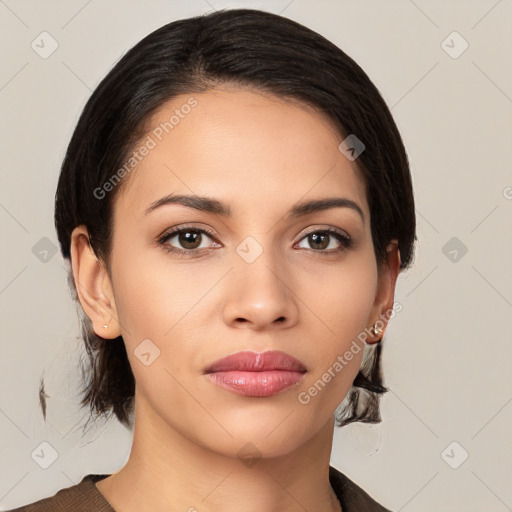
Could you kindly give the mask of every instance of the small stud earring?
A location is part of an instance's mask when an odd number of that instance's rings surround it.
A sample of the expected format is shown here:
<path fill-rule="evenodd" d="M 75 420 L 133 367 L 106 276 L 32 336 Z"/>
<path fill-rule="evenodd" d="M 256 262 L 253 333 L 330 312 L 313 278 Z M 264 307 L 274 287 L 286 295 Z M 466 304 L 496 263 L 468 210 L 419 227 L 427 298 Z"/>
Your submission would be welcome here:
<path fill-rule="evenodd" d="M 108 328 L 108 325 L 103 325 L 103 328 L 106 329 Z"/>
<path fill-rule="evenodd" d="M 374 325 L 373 327 L 373 331 L 376 336 L 382 335 L 384 331 L 380 328 L 379 328 Z"/>

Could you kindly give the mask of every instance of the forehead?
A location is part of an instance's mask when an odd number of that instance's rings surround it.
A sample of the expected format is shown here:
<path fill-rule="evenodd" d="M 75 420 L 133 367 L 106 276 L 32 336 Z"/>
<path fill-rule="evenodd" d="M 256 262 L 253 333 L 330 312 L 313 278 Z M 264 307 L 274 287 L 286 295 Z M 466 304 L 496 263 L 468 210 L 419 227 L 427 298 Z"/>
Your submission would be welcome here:
<path fill-rule="evenodd" d="M 279 212 L 284 206 L 288 208 L 299 200 L 338 195 L 354 200 L 368 213 L 364 182 L 355 163 L 347 159 L 338 149 L 342 136 L 328 116 L 302 103 L 247 89 L 223 88 L 195 94 L 177 96 L 157 110 L 146 125 L 147 130 L 138 146 L 145 145 L 148 149 L 135 167 L 117 200 L 116 211 L 129 209 L 136 218 L 141 218 L 148 204 L 169 193 L 194 194 L 215 197 L 232 206 L 233 215 L 257 208 Z"/>

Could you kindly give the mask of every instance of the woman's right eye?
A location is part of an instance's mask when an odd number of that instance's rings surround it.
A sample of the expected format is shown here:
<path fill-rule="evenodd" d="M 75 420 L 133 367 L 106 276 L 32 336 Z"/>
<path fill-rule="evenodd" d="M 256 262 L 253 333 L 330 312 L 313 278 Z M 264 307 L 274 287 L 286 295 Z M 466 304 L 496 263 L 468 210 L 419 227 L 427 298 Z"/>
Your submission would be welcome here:
<path fill-rule="evenodd" d="M 214 234 L 204 229 L 196 228 L 185 228 L 187 227 L 173 230 L 164 234 L 158 241 L 162 248 L 168 252 L 173 252 L 183 254 L 198 252 L 203 253 L 208 247 L 201 246 L 204 238 L 212 238 Z M 174 238 L 174 243 L 169 243 L 173 240 Z M 178 247 L 173 244 L 178 244 Z"/>

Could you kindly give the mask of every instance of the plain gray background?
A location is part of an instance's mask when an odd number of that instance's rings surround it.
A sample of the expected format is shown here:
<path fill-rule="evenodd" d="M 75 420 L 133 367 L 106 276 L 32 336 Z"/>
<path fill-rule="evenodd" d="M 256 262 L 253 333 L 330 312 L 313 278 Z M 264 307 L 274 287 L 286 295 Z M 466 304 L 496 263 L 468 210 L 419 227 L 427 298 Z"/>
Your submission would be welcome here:
<path fill-rule="evenodd" d="M 69 291 L 53 225 L 53 202 L 60 165 L 77 119 L 91 92 L 119 58 L 140 39 L 167 22 L 225 7 L 252 7 L 279 13 L 302 23 L 329 38 L 361 65 L 383 94 L 401 131 L 410 159 L 416 198 L 419 240 L 413 268 L 399 277 L 396 298 L 403 306 L 386 331 L 383 356 L 385 383 L 391 389 L 382 400 L 383 423 L 376 425 L 353 424 L 336 431 L 331 463 L 394 511 L 512 511 L 511 461 L 512 379 L 512 332 L 510 325 L 512 306 L 512 171 L 512 69 L 512 0 L 434 1 L 391 0 L 335 1 L 276 0 L 267 2 L 198 0 L 188 2 L 99 0 L 45 1 L 0 0 L 0 148 L 1 162 L 0 217 L 2 240 L 0 275 L 1 344 L 0 365 L 0 510 L 4 510 L 43 498 L 80 481 L 86 473 L 114 473 L 127 461 L 132 434 L 114 421 L 98 425 L 81 436 L 87 412 L 77 407 L 76 386 L 81 345 L 76 311 Z M 48 410 L 46 425 L 38 403 L 39 379 L 45 376 Z M 43 442 L 51 444 L 58 458 L 45 470 L 35 453 L 53 453 Z M 59 45 L 51 55 L 40 55 L 53 45 Z"/>

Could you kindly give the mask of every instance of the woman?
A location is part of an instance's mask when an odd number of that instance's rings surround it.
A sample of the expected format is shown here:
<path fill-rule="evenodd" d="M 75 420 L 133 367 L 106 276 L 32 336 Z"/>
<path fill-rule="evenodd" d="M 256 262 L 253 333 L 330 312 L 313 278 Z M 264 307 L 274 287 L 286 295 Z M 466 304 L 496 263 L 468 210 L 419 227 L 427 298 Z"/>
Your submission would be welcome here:
<path fill-rule="evenodd" d="M 65 156 L 56 193 L 55 218 L 62 254 L 70 262 L 70 281 L 83 312 L 83 337 L 92 363 L 82 401 L 95 415 L 112 414 L 133 431 L 133 444 L 128 463 L 112 475 L 86 475 L 80 483 L 17 511 L 97 510 L 130 512 L 144 510 L 253 511 L 387 511 L 345 475 L 329 465 L 334 428 L 355 421 L 380 422 L 379 397 L 384 391 L 380 368 L 381 340 L 390 318 L 395 314 L 394 291 L 398 274 L 412 263 L 415 235 L 415 208 L 407 157 L 399 132 L 383 99 L 362 69 L 340 49 L 308 28 L 280 16 L 256 10 L 236 9 L 175 21 L 148 35 L 124 56 L 94 91 L 80 118 Z"/>

